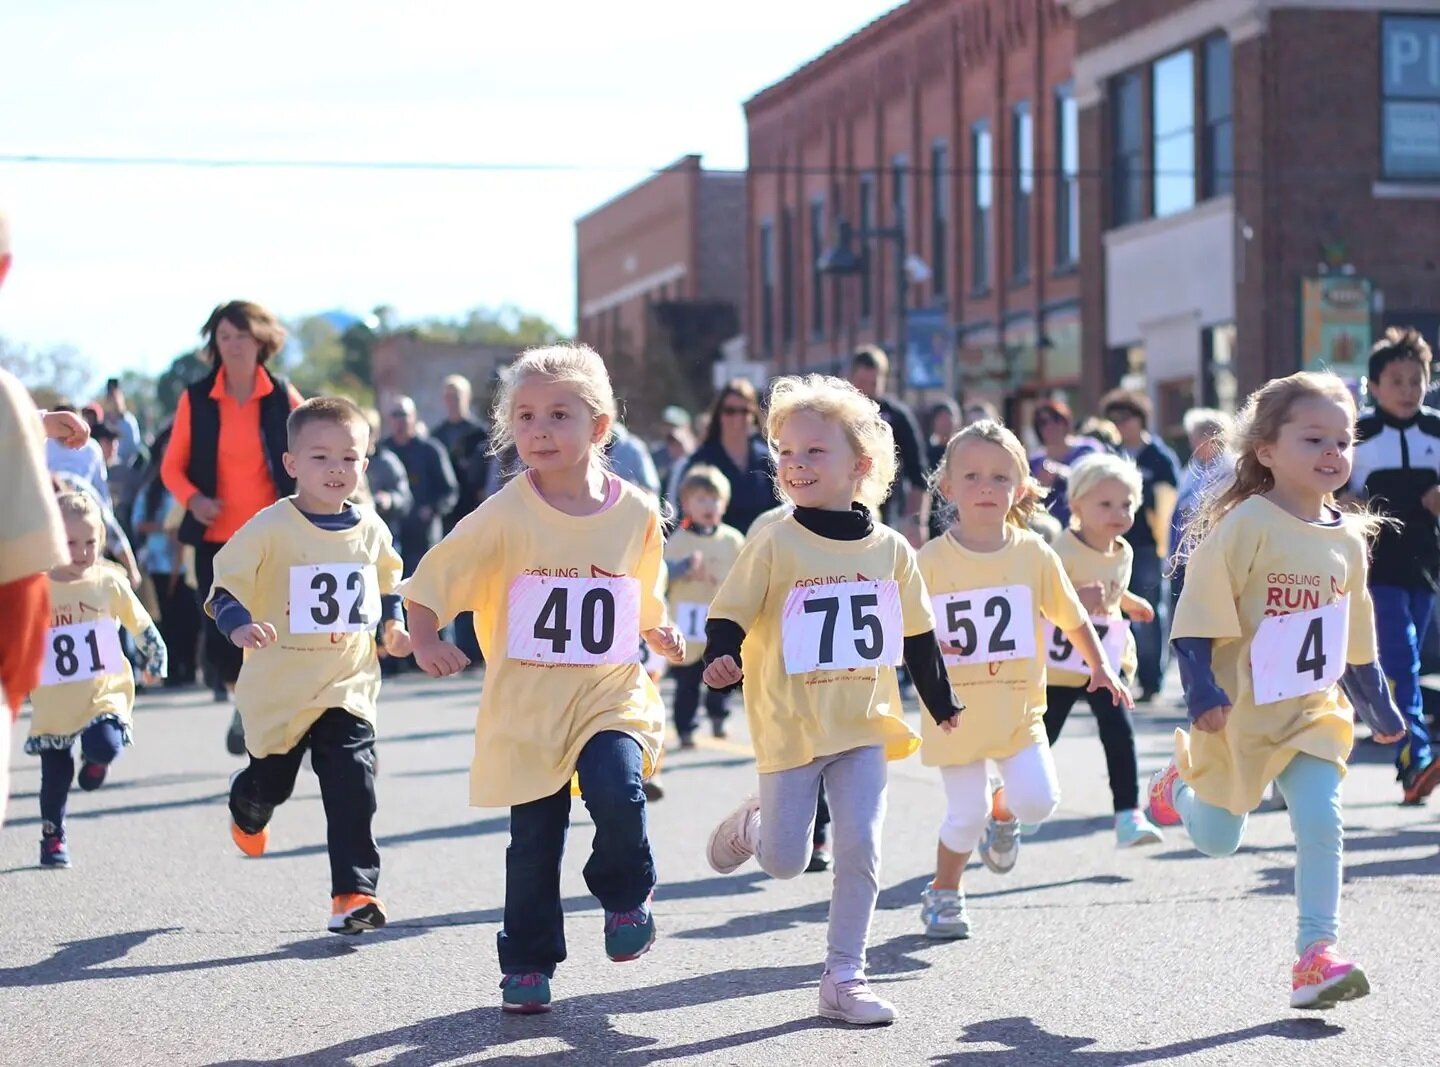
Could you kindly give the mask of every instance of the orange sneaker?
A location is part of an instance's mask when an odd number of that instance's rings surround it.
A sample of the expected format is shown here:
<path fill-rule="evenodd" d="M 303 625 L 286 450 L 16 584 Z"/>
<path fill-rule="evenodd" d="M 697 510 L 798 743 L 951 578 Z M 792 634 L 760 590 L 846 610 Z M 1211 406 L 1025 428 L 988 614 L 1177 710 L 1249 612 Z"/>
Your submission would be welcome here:
<path fill-rule="evenodd" d="M 245 833 L 232 819 L 230 827 L 232 839 L 243 854 L 252 858 L 258 858 L 264 854 L 268 845 L 269 833 L 268 826 L 253 834 Z"/>
<path fill-rule="evenodd" d="M 381 928 L 386 924 L 386 916 L 383 905 L 377 898 L 366 894 L 352 893 L 332 897 L 332 913 L 327 927 L 330 932 L 345 935 L 356 935 Z"/>

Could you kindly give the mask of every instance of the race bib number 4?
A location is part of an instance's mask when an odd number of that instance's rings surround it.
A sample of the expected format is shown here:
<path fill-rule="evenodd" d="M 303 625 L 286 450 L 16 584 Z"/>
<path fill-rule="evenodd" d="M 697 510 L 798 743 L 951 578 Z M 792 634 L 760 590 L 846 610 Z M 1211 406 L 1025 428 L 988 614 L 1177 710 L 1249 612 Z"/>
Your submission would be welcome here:
<path fill-rule="evenodd" d="M 781 631 L 786 674 L 802 674 L 825 670 L 842 670 L 896 665 L 901 661 L 903 650 L 903 623 L 897 581 L 888 580 L 851 582 L 792 588 L 784 605 Z"/>
<path fill-rule="evenodd" d="M 1344 672 L 1348 639 L 1348 597 L 1342 597 L 1336 603 L 1316 609 L 1267 618 L 1260 625 L 1251 644 L 1252 688 L 1256 704 L 1266 704 L 1325 690 L 1336 683 Z"/>
<path fill-rule="evenodd" d="M 675 625 L 681 630 L 687 642 L 703 642 L 706 638 L 705 628 L 708 617 L 708 604 L 687 602 L 674 605 Z"/>
<path fill-rule="evenodd" d="M 639 661 L 640 584 L 635 578 L 562 578 L 523 574 L 511 584 L 508 602 L 508 654 L 511 659 L 544 664 L 592 665 L 634 663 Z"/>
<path fill-rule="evenodd" d="M 1008 586 L 969 590 L 932 596 L 932 602 L 937 620 L 937 633 L 946 662 L 950 664 L 976 664 L 1035 657 L 1036 653 L 1035 620 L 1032 591 L 1027 585 Z"/>
<path fill-rule="evenodd" d="M 380 616 L 380 598 L 376 568 L 372 565 L 355 563 L 328 563 L 290 567 L 289 628 L 293 634 L 353 633 L 371 630 L 378 624 Z"/>
<path fill-rule="evenodd" d="M 1092 618 L 1091 621 L 1098 636 L 1107 661 L 1113 672 L 1119 673 L 1128 642 L 1129 624 L 1124 618 Z M 1050 669 L 1090 675 L 1090 669 L 1079 652 L 1059 627 L 1053 627 L 1050 644 L 1047 648 L 1047 664 Z"/>
<path fill-rule="evenodd" d="M 48 630 L 40 683 L 42 687 L 89 680 L 106 675 L 125 674 L 129 668 L 121 650 L 116 622 L 112 619 L 105 618 L 96 620 L 55 627 Z"/>

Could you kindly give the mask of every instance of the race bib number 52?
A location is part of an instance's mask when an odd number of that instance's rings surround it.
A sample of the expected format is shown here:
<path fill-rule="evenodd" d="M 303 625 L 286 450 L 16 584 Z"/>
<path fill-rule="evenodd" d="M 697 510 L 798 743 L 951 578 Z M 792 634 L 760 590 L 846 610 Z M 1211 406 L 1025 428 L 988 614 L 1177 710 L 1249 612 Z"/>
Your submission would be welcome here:
<path fill-rule="evenodd" d="M 562 578 L 523 574 L 511 584 L 507 609 L 509 658 L 523 661 L 550 664 L 591 665 L 633 663 L 639 660 L 640 584 L 635 578 Z"/>
<path fill-rule="evenodd" d="M 88 681 L 101 676 L 124 673 L 129 670 L 120 647 L 117 627 L 113 619 L 106 618 L 50 628 L 47 634 L 40 686 L 50 686 L 79 681 Z"/>
<path fill-rule="evenodd" d="M 1257 630 L 1251 646 L 1252 687 L 1256 704 L 1265 704 L 1321 691 L 1335 684 L 1344 673 L 1348 638 L 1348 597 L 1342 597 L 1336 603 L 1320 608 L 1265 619 Z"/>
<path fill-rule="evenodd" d="M 380 598 L 376 568 L 372 565 L 355 563 L 325 563 L 290 567 L 290 599 L 289 628 L 293 634 L 356 633 L 373 629 L 380 619 Z"/>
<path fill-rule="evenodd" d="M 901 661 L 903 650 L 903 622 L 897 581 L 888 580 L 851 582 L 792 588 L 784 605 L 781 631 L 786 674 L 802 674 L 825 670 L 842 670 L 896 665 Z"/>
<path fill-rule="evenodd" d="M 962 591 L 931 596 L 937 622 L 937 636 L 941 643 L 945 661 L 952 664 L 975 664 L 1036 657 L 1035 619 L 1032 590 L 1024 584 Z"/>

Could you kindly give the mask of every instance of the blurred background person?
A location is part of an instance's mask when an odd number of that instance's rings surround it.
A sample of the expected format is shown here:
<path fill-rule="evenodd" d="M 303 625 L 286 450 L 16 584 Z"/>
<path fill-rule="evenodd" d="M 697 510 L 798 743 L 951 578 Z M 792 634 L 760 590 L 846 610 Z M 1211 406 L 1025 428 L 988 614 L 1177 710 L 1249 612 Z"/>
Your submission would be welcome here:
<path fill-rule="evenodd" d="M 138 560 L 154 590 L 156 622 L 169 653 L 169 669 L 164 683 L 167 688 L 185 687 L 196 683 L 200 632 L 203 621 L 194 591 L 187 582 L 176 530 L 166 528 L 166 519 L 177 502 L 165 485 L 159 470 L 172 433 L 167 426 L 156 437 L 152 445 L 150 464 L 136 492 L 131 513 L 131 527 L 139 542 Z"/>
<path fill-rule="evenodd" d="M 722 521 L 742 533 L 746 532 L 757 516 L 781 503 L 776 488 L 768 446 L 760 430 L 760 405 L 756 388 L 746 379 L 734 378 L 719 391 L 710 412 L 706 437 L 683 465 L 681 476 L 693 465 L 704 464 L 718 468 L 730 483 L 732 494 Z"/>
<path fill-rule="evenodd" d="M 1030 472 L 1048 492 L 1044 502 L 1047 509 L 1063 529 L 1068 525 L 1070 517 L 1067 495 L 1067 484 L 1070 468 L 1084 456 L 1103 450 L 1098 441 L 1075 434 L 1072 411 L 1063 401 L 1048 399 L 1036 403 L 1032 416 L 1032 428 L 1042 447 L 1030 454 Z"/>
<path fill-rule="evenodd" d="M 389 405 L 389 435 L 382 442 L 382 446 L 394 454 L 404 467 L 412 496 L 411 508 L 401 519 L 398 547 L 404 563 L 406 575 L 410 575 L 427 550 L 440 540 L 443 516 L 454 508 L 458 497 L 458 486 L 446 450 L 437 440 L 419 435 L 415 405 L 412 398 L 402 395 L 394 398 Z"/>

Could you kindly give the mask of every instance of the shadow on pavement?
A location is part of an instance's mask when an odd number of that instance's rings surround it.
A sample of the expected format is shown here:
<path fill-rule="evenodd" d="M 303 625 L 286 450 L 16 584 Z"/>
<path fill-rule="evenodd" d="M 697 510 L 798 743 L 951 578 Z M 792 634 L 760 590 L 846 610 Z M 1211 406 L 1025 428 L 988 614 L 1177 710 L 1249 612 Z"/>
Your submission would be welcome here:
<path fill-rule="evenodd" d="M 1051 1035 L 1026 1016 L 981 1022 L 967 1027 L 960 1043 L 1005 1045 L 1004 1051 L 963 1051 L 931 1058 L 934 1067 L 990 1067 L 1089 1062 L 1115 1067 L 1164 1061 L 1187 1055 L 1266 1038 L 1278 1038 L 1291 1041 L 1315 1041 L 1341 1036 L 1346 1029 L 1317 1018 L 1288 1018 L 1239 1030 L 1134 1051 L 1080 1051 L 1096 1043 L 1097 1038 Z M 1259 1058 L 1260 1050 L 1251 1050 Z"/>
<path fill-rule="evenodd" d="M 197 806 L 217 805 L 228 802 L 228 790 L 220 793 L 175 800 L 98 808 L 68 808 L 66 815 L 67 824 L 75 821 L 99 819 L 113 816 L 139 814 Z M 38 826 L 42 821 L 38 815 L 33 817 L 6 820 L 6 828 L 15 828 L 27 826 Z"/>
<path fill-rule="evenodd" d="M 1359 838 L 1347 833 L 1344 844 L 1346 859 L 1344 866 L 1344 882 L 1350 882 L 1358 879 L 1415 875 L 1440 876 L 1440 831 L 1408 828 Z M 1259 872 L 1262 882 L 1251 890 L 1251 895 L 1262 896 L 1281 895 L 1288 896 L 1294 893 L 1294 863 L 1288 865 L 1267 868 Z M 1432 847 L 1438 851 L 1433 854 L 1416 858 L 1396 858 L 1357 863 L 1352 860 L 1356 853 Z"/>
<path fill-rule="evenodd" d="M 384 836 L 377 839 L 377 845 L 381 848 L 388 848 L 402 845 L 453 839 L 465 839 L 508 831 L 509 819 L 508 815 L 478 820 L 472 823 L 434 827 L 398 834 Z M 281 851 L 267 850 L 261 859 L 265 860 L 327 854 L 329 848 L 324 842 L 311 845 L 301 846 Z"/>
<path fill-rule="evenodd" d="M 109 794 L 113 792 L 218 781 L 222 776 L 216 773 L 185 773 L 154 775 L 129 779 L 123 778 L 107 781 L 104 788 L 104 793 Z M 38 799 L 39 791 L 24 791 L 10 793 L 11 802 L 29 799 Z"/>

